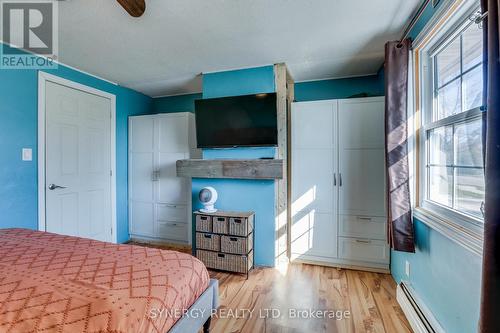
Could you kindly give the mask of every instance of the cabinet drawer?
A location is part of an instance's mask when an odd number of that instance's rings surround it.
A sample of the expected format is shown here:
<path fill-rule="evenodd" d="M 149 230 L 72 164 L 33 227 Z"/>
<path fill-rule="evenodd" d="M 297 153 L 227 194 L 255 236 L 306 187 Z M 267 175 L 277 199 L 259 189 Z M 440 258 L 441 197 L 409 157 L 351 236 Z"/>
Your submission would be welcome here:
<path fill-rule="evenodd" d="M 248 256 L 244 256 L 228 254 L 216 252 L 197 250 L 196 253 L 196 257 L 200 260 L 209 268 L 234 272 L 241 273 L 247 273 L 253 265 L 253 252 L 250 252 Z"/>
<path fill-rule="evenodd" d="M 158 226 L 158 236 L 159 238 L 175 240 L 182 241 L 186 242 L 188 237 L 187 236 L 188 232 L 187 228 L 187 224 L 183 223 L 173 222 L 159 222 L 157 228 Z"/>
<path fill-rule="evenodd" d="M 180 222 L 187 223 L 187 208 L 185 205 L 163 204 L 157 204 L 157 219 L 160 221 L 165 221 Z"/>
<path fill-rule="evenodd" d="M 382 217 L 362 216 L 344 215 L 340 215 L 339 234 L 340 236 L 366 238 L 370 239 L 385 240 L 386 238 L 386 218 Z"/>
<path fill-rule="evenodd" d="M 384 263 L 389 263 L 389 248 L 385 241 L 354 238 L 339 237 L 339 257 L 343 259 L 369 262 Z"/>
<path fill-rule="evenodd" d="M 196 227 L 196 231 L 205 232 L 212 232 L 212 218 L 211 216 L 201 215 L 196 215 L 195 219 Z"/>
<path fill-rule="evenodd" d="M 253 215 L 248 218 L 235 218 L 233 217 L 229 219 L 229 234 L 232 235 L 247 237 L 253 230 Z"/>
<path fill-rule="evenodd" d="M 212 217 L 212 230 L 214 233 L 223 234 L 227 234 L 228 232 L 228 222 L 226 217 Z"/>
<path fill-rule="evenodd" d="M 253 248 L 253 235 L 249 235 L 248 237 L 221 236 L 221 251 L 227 253 L 237 254 L 244 255 L 248 254 Z"/>
<path fill-rule="evenodd" d="M 203 233 L 198 233 L 197 231 L 196 236 L 196 248 L 200 249 L 204 249 L 214 251 L 220 251 L 221 247 L 220 237 L 219 235 Z"/>

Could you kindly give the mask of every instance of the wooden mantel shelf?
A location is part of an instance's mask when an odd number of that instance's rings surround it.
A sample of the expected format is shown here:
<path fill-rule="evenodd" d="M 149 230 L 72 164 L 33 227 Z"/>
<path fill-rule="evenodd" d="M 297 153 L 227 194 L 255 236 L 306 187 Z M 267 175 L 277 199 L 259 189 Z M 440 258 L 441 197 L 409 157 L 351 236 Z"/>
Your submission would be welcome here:
<path fill-rule="evenodd" d="M 185 160 L 178 160 L 176 164 L 177 170 L 177 176 L 181 177 L 202 178 L 219 178 L 242 179 L 283 179 L 283 160 L 277 159 L 214 159 L 210 160 L 194 159 L 187 159 Z"/>

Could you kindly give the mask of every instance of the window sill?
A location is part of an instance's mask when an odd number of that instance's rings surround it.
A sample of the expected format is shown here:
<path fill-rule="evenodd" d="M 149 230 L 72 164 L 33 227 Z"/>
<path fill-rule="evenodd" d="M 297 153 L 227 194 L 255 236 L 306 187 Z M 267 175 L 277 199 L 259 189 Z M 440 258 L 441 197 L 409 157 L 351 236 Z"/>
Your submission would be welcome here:
<path fill-rule="evenodd" d="M 416 207 L 413 211 L 413 216 L 431 228 L 468 250 L 477 255 L 482 256 L 483 252 L 483 234 L 477 231 L 471 230 L 455 222 L 443 218 L 421 207 Z"/>

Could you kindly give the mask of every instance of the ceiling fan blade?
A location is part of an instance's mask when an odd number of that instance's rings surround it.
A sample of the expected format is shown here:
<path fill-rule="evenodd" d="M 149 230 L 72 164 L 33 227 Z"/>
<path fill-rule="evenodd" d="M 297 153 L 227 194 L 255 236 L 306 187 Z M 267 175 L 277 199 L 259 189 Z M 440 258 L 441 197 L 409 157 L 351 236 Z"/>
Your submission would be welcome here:
<path fill-rule="evenodd" d="M 120 5 L 132 16 L 134 17 L 138 17 L 142 16 L 145 11 L 146 6 L 145 1 L 146 0 L 117 0 Z"/>

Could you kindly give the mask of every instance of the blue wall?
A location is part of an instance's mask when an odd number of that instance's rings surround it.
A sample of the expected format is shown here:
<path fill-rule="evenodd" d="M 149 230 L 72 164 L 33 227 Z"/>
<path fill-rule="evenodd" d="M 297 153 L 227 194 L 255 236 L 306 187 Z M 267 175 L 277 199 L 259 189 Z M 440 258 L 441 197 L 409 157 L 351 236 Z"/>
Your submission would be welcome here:
<path fill-rule="evenodd" d="M 415 219 L 416 254 L 411 254 L 392 251 L 391 260 L 391 272 L 397 282 L 409 281 L 416 292 L 447 332 L 462 333 L 476 332 L 479 316 L 481 267 L 481 258 L 455 243 L 417 219 Z M 425 25 L 435 13 L 437 8 L 428 5 L 410 32 L 410 37 L 415 38 Z M 407 259 L 410 264 L 411 270 L 409 279 L 405 274 L 405 263 Z"/>
<path fill-rule="evenodd" d="M 408 281 L 421 299 L 426 305 L 447 332 L 461 333 L 476 332 L 479 315 L 480 289 L 481 258 L 432 229 L 419 220 L 415 220 L 416 254 L 411 254 L 393 251 L 391 259 L 391 273 L 398 283 L 403 280 Z M 410 264 L 410 278 L 405 275 L 405 263 L 407 259 Z"/>
<path fill-rule="evenodd" d="M 0 228 L 17 227 L 38 229 L 37 176 L 37 128 L 38 96 L 38 70 L 0 70 Z M 118 228 L 117 232 L 119 242 L 126 242 L 129 238 L 128 225 L 127 165 L 128 143 L 128 116 L 151 113 L 152 99 L 135 91 L 118 86 L 82 73 L 61 65 L 58 69 L 47 72 L 85 85 L 111 93 L 116 95 L 116 144 L 117 214 Z M 21 148 L 33 148 L 33 161 L 24 163 L 21 159 Z"/>
<path fill-rule="evenodd" d="M 200 189 L 206 186 L 213 186 L 219 192 L 219 199 L 216 205 L 220 210 L 252 211 L 256 212 L 255 229 L 255 264 L 262 266 L 274 266 L 275 214 L 274 202 L 275 194 L 275 181 L 269 180 L 201 179 L 199 178 L 192 181 L 193 208 L 197 209 L 202 208 L 197 197 Z M 262 67 L 235 71 L 204 74 L 203 79 L 203 98 L 210 98 L 239 95 L 274 92 L 274 70 L 273 66 Z M 237 148 L 233 149 L 205 149 L 202 157 L 206 159 L 229 158 L 251 158 L 274 157 L 276 148 Z"/>
<path fill-rule="evenodd" d="M 197 99 L 202 99 L 202 93 L 196 93 L 194 94 L 189 94 L 172 96 L 156 98 L 153 99 L 153 113 L 162 113 L 185 112 L 194 112 L 195 109 L 194 102 Z"/>
<path fill-rule="evenodd" d="M 359 97 L 384 96 L 384 87 L 383 74 L 380 73 L 376 75 L 339 79 L 321 80 L 295 83 L 295 101 L 306 101 L 330 99 L 342 99 L 355 96 Z"/>

